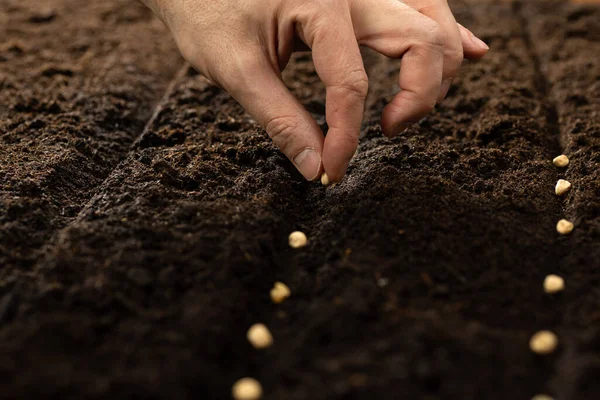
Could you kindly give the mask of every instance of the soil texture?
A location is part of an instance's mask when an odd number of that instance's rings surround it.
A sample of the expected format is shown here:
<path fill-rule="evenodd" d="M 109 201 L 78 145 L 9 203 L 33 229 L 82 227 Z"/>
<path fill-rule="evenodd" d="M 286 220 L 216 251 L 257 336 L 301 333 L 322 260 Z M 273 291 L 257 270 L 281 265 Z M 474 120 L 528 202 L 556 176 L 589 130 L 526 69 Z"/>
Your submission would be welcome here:
<path fill-rule="evenodd" d="M 5 398 L 111 398 L 228 399 L 233 382 L 248 375 L 261 381 L 267 399 L 528 399 L 540 392 L 562 399 L 600 399 L 600 96 L 600 6 L 553 1 L 451 0 L 456 18 L 490 45 L 491 50 L 480 62 L 465 62 L 447 97 L 432 114 L 393 140 L 384 138 L 378 123 L 383 107 L 397 91 L 398 62 L 364 49 L 370 88 L 360 146 L 343 181 L 330 187 L 304 181 L 261 129 L 228 94 L 210 84 L 182 61 L 166 29 L 140 4 L 126 0 L 77 1 L 6 0 L 0 15 L 0 252 L 0 387 Z M 326 132 L 324 89 L 314 71 L 309 53 L 298 53 L 283 74 L 287 84 Z M 530 352 L 530 335 L 544 328 L 556 332 L 561 342 L 555 354 L 540 356 Z M 246 341 L 247 327 L 259 321 L 269 326 L 276 343 L 259 352 Z M 566 290 L 556 296 L 543 293 L 542 279 L 551 272 L 565 277 Z M 275 281 L 286 282 L 293 295 L 281 305 L 272 304 L 268 294 Z M 288 234 L 296 229 L 307 233 L 309 245 L 298 250 L 288 247 Z M 554 227 L 561 217 L 575 222 L 573 234 L 561 237 Z M 554 184 L 562 177 L 574 185 L 564 197 L 554 195 Z M 562 152 L 571 158 L 567 169 L 554 167 L 551 160 Z"/>

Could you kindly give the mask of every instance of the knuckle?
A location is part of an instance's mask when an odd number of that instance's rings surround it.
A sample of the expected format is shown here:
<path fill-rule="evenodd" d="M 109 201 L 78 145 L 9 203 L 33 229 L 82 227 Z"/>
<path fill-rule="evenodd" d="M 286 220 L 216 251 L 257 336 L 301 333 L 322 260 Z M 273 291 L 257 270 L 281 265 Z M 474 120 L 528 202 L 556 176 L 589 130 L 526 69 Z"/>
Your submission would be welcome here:
<path fill-rule="evenodd" d="M 265 68 L 265 62 L 255 54 L 241 51 L 235 53 L 235 56 L 227 59 L 227 62 L 221 62 L 210 69 L 215 72 L 215 76 L 226 90 L 232 94 L 247 90 L 255 85 L 253 78 L 253 73 L 261 70 Z"/>
<path fill-rule="evenodd" d="M 369 83 L 368 78 L 364 70 L 354 70 L 348 74 L 345 81 L 336 86 L 337 87 L 350 93 L 358 98 L 363 99 L 367 96 L 369 88 Z"/>
<path fill-rule="evenodd" d="M 432 23 L 428 30 L 430 37 L 430 43 L 435 46 L 445 47 L 447 42 L 447 34 L 443 28 L 436 22 L 432 22 Z"/>
<path fill-rule="evenodd" d="M 442 26 L 433 20 L 429 18 L 424 18 L 420 23 L 421 28 L 423 33 L 422 36 L 422 43 L 425 45 L 442 49 L 446 46 L 447 40 L 447 35 Z"/>
<path fill-rule="evenodd" d="M 268 135 L 285 154 L 291 154 L 292 148 L 294 141 L 294 132 L 297 125 L 293 117 L 283 115 L 285 116 L 278 116 L 270 118 L 266 121 L 265 128 Z"/>

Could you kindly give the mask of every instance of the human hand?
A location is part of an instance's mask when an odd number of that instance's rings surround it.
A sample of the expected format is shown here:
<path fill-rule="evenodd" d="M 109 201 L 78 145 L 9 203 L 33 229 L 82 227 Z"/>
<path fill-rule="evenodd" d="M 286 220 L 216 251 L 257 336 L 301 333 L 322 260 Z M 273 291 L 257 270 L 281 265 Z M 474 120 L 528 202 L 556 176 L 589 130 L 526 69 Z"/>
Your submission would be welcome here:
<path fill-rule="evenodd" d="M 341 180 L 357 147 L 368 83 L 358 45 L 365 45 L 388 57 L 403 59 L 398 82 L 401 90 L 382 112 L 382 130 L 388 136 L 394 136 L 425 116 L 447 94 L 452 78 L 456 76 L 464 57 L 481 58 L 489 48 L 465 28 L 457 24 L 445 0 L 272 0 L 143 0 L 169 27 L 183 56 L 208 79 L 228 91 L 264 128 L 275 143 L 294 164 L 306 179 L 315 180 L 325 170 L 332 182 Z M 326 87 L 326 118 L 329 128 L 326 138 L 310 115 L 281 81 L 281 72 L 287 64 L 293 51 L 304 47 L 311 49 L 316 72 Z"/>

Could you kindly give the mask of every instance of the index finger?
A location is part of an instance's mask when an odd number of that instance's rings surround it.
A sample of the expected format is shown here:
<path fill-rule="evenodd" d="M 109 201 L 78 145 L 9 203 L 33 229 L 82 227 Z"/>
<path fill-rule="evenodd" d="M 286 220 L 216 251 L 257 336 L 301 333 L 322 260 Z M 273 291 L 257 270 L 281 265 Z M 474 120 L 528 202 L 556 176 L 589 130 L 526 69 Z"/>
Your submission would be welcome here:
<path fill-rule="evenodd" d="M 313 52 L 313 62 L 317 73 L 326 87 L 326 118 L 329 129 L 325 139 L 322 157 L 323 166 L 331 181 L 335 182 L 341 180 L 346 171 L 348 164 L 357 149 L 365 102 L 368 89 L 368 80 L 352 25 L 349 9 L 339 10 L 331 10 L 321 19 L 308 19 L 302 29 L 302 36 Z"/>

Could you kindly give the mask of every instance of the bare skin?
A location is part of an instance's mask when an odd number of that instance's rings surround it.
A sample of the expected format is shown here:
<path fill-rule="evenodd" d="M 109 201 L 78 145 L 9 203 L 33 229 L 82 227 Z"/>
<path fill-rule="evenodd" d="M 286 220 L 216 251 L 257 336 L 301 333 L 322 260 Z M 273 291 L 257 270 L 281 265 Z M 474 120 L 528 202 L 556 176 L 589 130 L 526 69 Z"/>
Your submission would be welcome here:
<path fill-rule="evenodd" d="M 228 91 L 265 129 L 274 142 L 294 164 L 306 179 L 315 180 L 325 171 L 332 182 L 341 180 L 357 147 L 368 83 L 358 45 L 365 45 L 388 57 L 403 59 L 398 81 L 401 90 L 384 109 L 381 122 L 384 135 L 393 137 L 428 114 L 447 94 L 452 78 L 457 76 L 463 58 L 478 59 L 488 51 L 487 45 L 455 21 L 446 0 L 143 0 L 170 29 L 184 58 L 212 82 Z M 287 64 L 293 51 L 311 49 L 316 72 L 326 87 L 326 118 L 329 128 L 326 138 L 310 115 L 288 90 L 281 79 L 281 72 Z"/>

